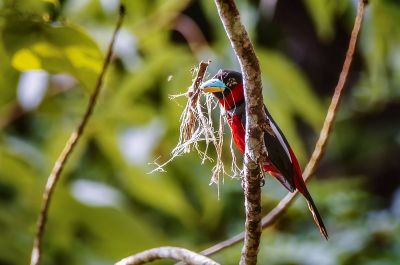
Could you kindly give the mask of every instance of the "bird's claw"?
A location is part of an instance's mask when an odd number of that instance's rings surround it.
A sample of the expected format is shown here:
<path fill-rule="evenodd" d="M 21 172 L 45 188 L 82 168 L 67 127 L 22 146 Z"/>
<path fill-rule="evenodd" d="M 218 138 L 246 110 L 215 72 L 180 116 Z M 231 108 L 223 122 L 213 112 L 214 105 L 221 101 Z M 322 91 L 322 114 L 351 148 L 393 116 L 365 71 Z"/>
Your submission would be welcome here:
<path fill-rule="evenodd" d="M 261 174 L 260 181 L 260 187 L 263 187 L 265 184 L 265 177 L 262 175 Z"/>
<path fill-rule="evenodd" d="M 267 118 L 267 122 L 261 125 L 264 132 L 266 132 L 272 136 L 275 137 L 275 134 L 273 130 L 270 125 L 270 122 Z"/>

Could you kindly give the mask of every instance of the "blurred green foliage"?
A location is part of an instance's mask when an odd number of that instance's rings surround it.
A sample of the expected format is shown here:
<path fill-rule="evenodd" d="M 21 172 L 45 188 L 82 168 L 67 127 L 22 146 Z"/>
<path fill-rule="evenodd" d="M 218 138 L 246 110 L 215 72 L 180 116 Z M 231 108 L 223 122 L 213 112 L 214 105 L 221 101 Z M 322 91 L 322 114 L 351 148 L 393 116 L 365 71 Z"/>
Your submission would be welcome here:
<path fill-rule="evenodd" d="M 79 80 L 85 87 L 90 88 L 94 86 L 96 78 L 100 72 L 101 64 L 102 60 L 101 53 L 95 42 L 84 33 L 72 26 L 50 26 L 41 22 L 37 23 L 24 20 L 21 21 L 6 17 L 7 21 L 3 29 L 3 39 L 4 47 L 10 58 L 12 66 L 16 69 L 21 71 L 36 70 L 45 70 L 51 73 L 67 72 Z"/>
<path fill-rule="evenodd" d="M 209 186 L 212 164 L 208 160 L 204 165 L 195 153 L 177 158 L 165 168 L 168 172 L 148 174 L 155 166 L 152 161 L 162 162 L 167 160 L 179 136 L 179 119 L 185 99 L 170 100 L 169 95 L 185 92 L 193 77 L 193 69 L 201 59 L 213 61 L 209 68 L 210 76 L 219 68 L 239 68 L 214 7 L 209 1 L 126 1 L 127 17 L 116 45 L 115 52 L 100 99 L 83 137 L 67 165 L 55 193 L 44 242 L 44 264 L 109 264 L 138 251 L 163 245 L 181 246 L 198 251 L 239 232 L 243 229 L 244 220 L 240 180 L 227 178 L 221 182 L 219 200 L 216 185 Z M 337 124 L 317 179 L 310 183 L 310 190 L 327 224 L 331 238 L 327 243 L 318 234 L 304 201 L 300 198 L 275 226 L 264 231 L 260 255 L 260 264 L 345 264 L 397 264 L 400 259 L 400 199 L 398 158 L 400 154 L 400 29 L 400 4 L 393 0 L 372 1 L 368 6 L 352 73 Z M 4 0 L 0 7 L 0 264 L 28 264 L 42 192 L 48 175 L 66 140 L 80 119 L 97 75 L 117 16 L 118 0 Z M 317 138 L 334 85 L 337 79 L 354 18 L 356 1 L 303 0 L 289 1 L 242 1 L 238 2 L 245 23 L 255 43 L 263 71 L 264 93 L 266 103 L 304 166 Z M 268 178 L 263 191 L 264 213 L 268 212 L 287 192 L 278 183 Z M 236 264 L 239 259 L 241 244 L 215 255 L 216 260 L 224 264 Z"/>

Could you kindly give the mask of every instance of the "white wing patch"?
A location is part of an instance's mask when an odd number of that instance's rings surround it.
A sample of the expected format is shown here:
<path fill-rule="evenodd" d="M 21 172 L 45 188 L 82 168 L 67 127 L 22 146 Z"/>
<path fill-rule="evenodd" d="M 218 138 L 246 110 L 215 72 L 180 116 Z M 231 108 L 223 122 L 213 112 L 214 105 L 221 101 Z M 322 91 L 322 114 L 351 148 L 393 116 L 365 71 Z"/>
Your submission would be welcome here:
<path fill-rule="evenodd" d="M 275 124 L 270 119 L 270 125 L 274 133 L 277 137 L 280 143 L 283 147 L 291 163 L 292 163 L 292 160 L 287 146 L 280 133 L 279 134 L 279 130 L 277 129 Z"/>

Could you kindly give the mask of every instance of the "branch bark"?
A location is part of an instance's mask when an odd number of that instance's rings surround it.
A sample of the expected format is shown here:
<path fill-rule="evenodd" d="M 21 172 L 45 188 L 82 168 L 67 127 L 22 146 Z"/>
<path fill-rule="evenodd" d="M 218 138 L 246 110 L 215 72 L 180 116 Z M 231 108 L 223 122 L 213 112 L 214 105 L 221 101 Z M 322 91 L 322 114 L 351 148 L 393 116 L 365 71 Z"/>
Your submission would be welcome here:
<path fill-rule="evenodd" d="M 194 126 L 196 117 L 195 113 L 198 100 L 200 94 L 200 90 L 199 88 L 201 84 L 205 74 L 208 66 L 210 63 L 210 61 L 205 62 L 201 61 L 198 67 L 197 73 L 192 85 L 189 91 L 188 92 L 188 96 L 190 103 L 188 111 L 188 113 L 186 121 L 184 121 L 184 142 L 189 141 L 191 138 L 194 132 L 195 127 Z M 187 152 L 190 152 L 190 145 L 188 145 L 187 148 Z"/>
<path fill-rule="evenodd" d="M 123 259 L 114 265 L 138 265 L 148 263 L 158 259 L 172 259 L 184 262 L 187 264 L 198 265 L 218 265 L 220 264 L 204 256 L 188 250 L 186 249 L 175 247 L 161 247 L 157 248 L 153 248 L 131 256 Z"/>
<path fill-rule="evenodd" d="M 307 181 L 313 176 L 325 151 L 335 120 L 337 112 L 341 99 L 342 93 L 346 83 L 347 78 L 351 65 L 353 56 L 356 46 L 357 39 L 359 34 L 364 14 L 365 6 L 368 2 L 367 0 L 359 0 L 358 3 L 357 13 L 344 63 L 336 86 L 332 98 L 320 135 L 310 159 L 303 173 L 303 178 Z M 267 215 L 262 218 L 262 230 L 273 224 L 285 211 L 291 204 L 299 193 L 297 192 L 287 194 L 279 203 L 275 208 L 270 211 Z M 229 239 L 226 240 L 200 252 L 202 254 L 208 256 L 216 253 L 240 242 L 245 238 L 245 233 L 242 232 Z"/>
<path fill-rule="evenodd" d="M 41 210 L 37 221 L 37 225 L 31 257 L 30 265 L 39 265 L 41 261 L 41 255 L 42 245 L 49 208 L 54 191 L 63 169 L 75 146 L 82 135 L 95 106 L 102 86 L 104 77 L 111 60 L 113 48 L 117 34 L 122 24 L 125 13 L 125 9 L 121 4 L 118 20 L 104 60 L 102 69 L 97 80 L 93 91 L 91 95 L 85 112 L 79 124 L 67 141 L 61 153 L 55 163 L 47 181 L 43 195 Z"/>
<path fill-rule="evenodd" d="M 256 264 L 259 247 L 261 232 L 261 189 L 260 184 L 261 170 L 259 167 L 259 161 L 266 153 L 264 145 L 262 125 L 260 125 L 265 123 L 265 114 L 262 108 L 263 104 L 261 74 L 259 63 L 252 44 L 246 30 L 241 22 L 239 12 L 233 0 L 215 0 L 219 15 L 234 51 L 240 64 L 243 76 L 246 106 L 246 135 L 245 137 L 246 149 L 244 161 L 244 187 L 246 218 L 244 240 L 244 244 L 240 264 Z"/>

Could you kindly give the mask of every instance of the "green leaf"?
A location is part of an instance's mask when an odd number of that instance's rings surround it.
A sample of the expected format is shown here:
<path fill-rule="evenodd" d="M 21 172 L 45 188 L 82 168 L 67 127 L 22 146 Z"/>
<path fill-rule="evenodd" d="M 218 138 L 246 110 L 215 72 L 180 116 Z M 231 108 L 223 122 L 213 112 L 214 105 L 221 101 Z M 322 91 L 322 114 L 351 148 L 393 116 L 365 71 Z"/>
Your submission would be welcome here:
<path fill-rule="evenodd" d="M 96 43 L 83 31 L 71 25 L 65 26 L 52 26 L 44 23 L 28 21 L 24 21 L 10 20 L 5 26 L 2 37 L 5 49 L 10 58 L 11 65 L 18 70 L 22 71 L 43 69 L 51 73 L 69 73 L 82 83 L 88 89 L 92 88 L 101 69 L 102 59 L 102 54 Z M 24 24 L 19 26 L 17 23 Z"/>
<path fill-rule="evenodd" d="M 269 93 L 273 92 L 277 98 L 281 100 L 280 105 L 280 109 L 284 105 L 288 105 L 306 121 L 317 131 L 319 130 L 322 123 L 323 123 L 325 111 L 317 96 L 313 92 L 310 84 L 300 69 L 281 53 L 264 50 L 259 52 L 259 56 L 264 75 L 273 90 Z M 270 100 L 267 95 L 266 101 Z"/>
<path fill-rule="evenodd" d="M 315 25 L 315 28 L 319 36 L 320 37 L 325 40 L 331 40 L 334 36 L 334 28 L 335 18 L 337 15 L 337 13 L 344 12 L 348 1 L 344 1 L 340 0 L 339 1 L 321 0 L 306 0 L 305 4 Z"/>
<path fill-rule="evenodd" d="M 126 188 L 132 196 L 143 203 L 179 219 L 184 225 L 191 226 L 199 217 L 195 210 L 185 198 L 185 194 L 178 184 L 174 181 L 172 176 L 167 174 L 157 173 L 148 174 L 142 169 L 133 168 L 126 164 L 117 147 L 116 138 L 113 134 L 109 133 L 110 134 L 96 134 L 96 139 L 99 145 L 99 146 L 108 157 L 120 170 L 121 180 Z"/>

